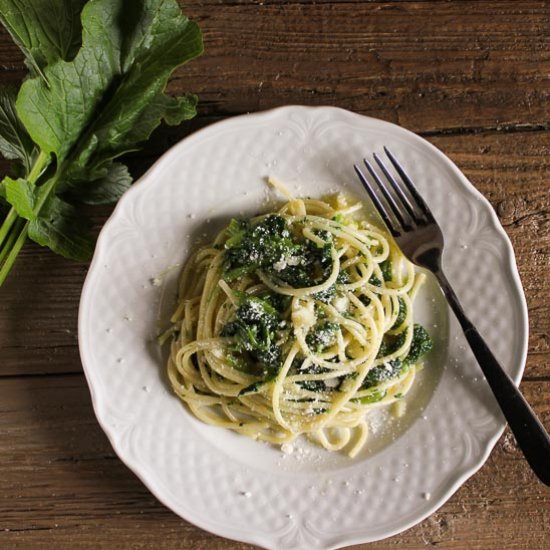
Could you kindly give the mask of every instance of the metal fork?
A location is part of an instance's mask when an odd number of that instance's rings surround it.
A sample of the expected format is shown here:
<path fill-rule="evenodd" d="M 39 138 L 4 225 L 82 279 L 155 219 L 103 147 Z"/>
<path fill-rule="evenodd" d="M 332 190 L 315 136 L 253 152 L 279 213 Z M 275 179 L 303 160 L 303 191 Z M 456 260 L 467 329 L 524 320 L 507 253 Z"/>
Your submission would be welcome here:
<path fill-rule="evenodd" d="M 550 437 L 514 383 L 499 363 L 475 327 L 465 314 L 454 291 L 442 270 L 441 259 L 444 243 L 443 235 L 440 228 L 428 207 L 404 169 L 385 146 L 384 151 L 399 176 L 394 178 L 378 154 L 372 155 L 379 168 L 379 173 L 365 157 L 364 164 L 370 176 L 370 180 L 358 165 L 353 165 L 357 174 L 390 232 L 403 252 L 412 262 L 433 272 L 463 330 L 467 340 L 526 459 L 535 473 L 543 483 L 550 486 Z"/>

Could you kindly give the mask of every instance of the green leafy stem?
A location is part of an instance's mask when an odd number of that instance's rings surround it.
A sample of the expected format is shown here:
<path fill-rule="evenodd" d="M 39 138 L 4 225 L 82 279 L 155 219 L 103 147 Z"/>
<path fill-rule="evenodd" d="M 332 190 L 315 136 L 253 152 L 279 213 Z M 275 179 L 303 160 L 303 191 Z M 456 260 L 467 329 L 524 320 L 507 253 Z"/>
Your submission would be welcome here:
<path fill-rule="evenodd" d="M 3 284 L 28 236 L 28 229 L 30 221 L 19 216 L 15 207 L 11 206 L 5 219 L 0 229 L 0 286 Z M 42 173 L 50 163 L 50 156 L 41 152 L 34 163 L 27 179 L 28 183 L 35 184 Z M 43 199 L 32 211 L 33 216 L 38 216 L 41 208 L 49 193 L 53 189 L 58 178 L 56 174 L 44 185 L 43 192 Z M 6 178 L 9 182 L 13 180 Z"/>
<path fill-rule="evenodd" d="M 172 98 L 164 93 L 168 80 L 176 68 L 201 54 L 203 48 L 200 28 L 181 13 L 177 0 L 0 0 L 0 21 L 24 54 L 29 73 L 18 92 L 9 88 L 0 88 L 0 154 L 12 162 L 10 175 L 0 182 L 0 204 L 6 211 L 0 230 L 0 285 L 4 282 L 27 238 L 67 258 L 81 261 L 90 259 L 94 245 L 89 233 L 90 225 L 80 210 L 82 204 L 105 204 L 116 202 L 132 182 L 128 168 L 117 159 L 126 153 L 138 150 L 162 122 L 175 126 L 195 115 L 197 98 L 190 94 Z"/>

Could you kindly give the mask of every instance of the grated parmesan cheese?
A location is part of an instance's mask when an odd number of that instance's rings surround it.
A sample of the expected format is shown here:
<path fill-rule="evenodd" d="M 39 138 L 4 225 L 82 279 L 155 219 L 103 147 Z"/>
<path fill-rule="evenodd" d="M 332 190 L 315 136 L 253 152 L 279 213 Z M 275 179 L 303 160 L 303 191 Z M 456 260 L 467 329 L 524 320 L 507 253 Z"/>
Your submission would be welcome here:
<path fill-rule="evenodd" d="M 292 318 L 293 324 L 298 326 L 302 325 L 305 327 L 310 327 L 314 325 L 316 321 L 316 318 L 314 308 L 314 301 L 309 301 L 303 306 L 301 305 L 294 309 L 292 313 Z"/>

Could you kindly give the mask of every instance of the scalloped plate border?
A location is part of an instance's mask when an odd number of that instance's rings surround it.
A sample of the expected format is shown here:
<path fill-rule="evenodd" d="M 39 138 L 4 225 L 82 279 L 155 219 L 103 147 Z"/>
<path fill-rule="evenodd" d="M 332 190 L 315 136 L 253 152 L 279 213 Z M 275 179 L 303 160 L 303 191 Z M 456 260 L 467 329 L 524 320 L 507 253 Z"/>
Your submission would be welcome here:
<path fill-rule="evenodd" d="M 85 375 L 90 389 L 94 410 L 98 420 L 120 458 L 138 477 L 161 502 L 185 519 L 204 529 L 221 536 L 270 548 L 279 548 L 282 543 L 289 547 L 305 547 L 316 545 L 325 548 L 337 548 L 347 545 L 379 540 L 406 530 L 429 516 L 445 503 L 463 483 L 483 465 L 504 429 L 505 423 L 501 416 L 499 427 L 486 436 L 483 447 L 477 448 L 476 461 L 463 464 L 455 477 L 441 483 L 445 485 L 442 497 L 431 502 L 429 507 L 407 519 L 400 524 L 375 533 L 355 532 L 334 536 L 329 533 L 309 532 L 307 523 L 287 529 L 270 537 L 264 533 L 247 532 L 226 524 L 219 524 L 193 513 L 183 513 L 182 508 L 171 492 L 157 483 L 153 472 L 134 455 L 121 445 L 121 437 L 128 437 L 129 422 L 122 418 L 117 427 L 108 421 L 109 414 L 98 395 L 94 367 L 88 348 L 88 318 L 94 282 L 102 275 L 100 263 L 117 220 L 124 217 L 124 207 L 146 190 L 145 183 L 155 177 L 155 173 L 179 147 L 191 146 L 206 136 L 212 135 L 230 126 L 253 122 L 257 125 L 268 124 L 278 117 L 290 119 L 293 114 L 297 117 L 307 114 L 313 117 L 327 112 L 348 122 L 355 120 L 364 125 L 380 125 L 406 136 L 408 140 L 430 150 L 431 154 L 438 158 L 462 185 L 476 203 L 477 208 L 488 214 L 489 227 L 484 228 L 503 245 L 506 267 L 512 283 L 508 289 L 516 302 L 518 319 L 523 337 L 517 368 L 510 374 L 518 385 L 522 375 L 527 354 L 527 341 L 528 331 L 527 308 L 511 244 L 490 204 L 443 153 L 430 143 L 413 133 L 391 123 L 356 114 L 333 107 L 318 107 L 286 106 L 263 112 L 239 116 L 213 124 L 191 135 L 175 145 L 157 161 L 123 197 L 102 229 L 95 252 L 82 292 L 79 313 L 79 345 Z M 467 447 L 478 443 L 469 433 L 465 438 Z"/>

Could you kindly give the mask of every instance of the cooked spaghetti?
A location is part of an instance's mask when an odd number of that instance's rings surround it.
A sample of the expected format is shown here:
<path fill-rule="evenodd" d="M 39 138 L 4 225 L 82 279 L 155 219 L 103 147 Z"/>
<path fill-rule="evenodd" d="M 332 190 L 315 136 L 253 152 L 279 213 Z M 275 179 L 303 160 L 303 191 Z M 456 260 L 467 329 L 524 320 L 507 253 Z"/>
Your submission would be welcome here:
<path fill-rule="evenodd" d="M 177 308 L 171 320 L 172 326 L 165 336 L 172 338 L 168 375 L 175 393 L 185 402 L 194 415 L 206 423 L 230 429 L 253 438 L 277 444 L 289 443 L 302 433 L 328 450 L 344 450 L 354 457 L 364 445 L 369 435 L 365 412 L 401 400 L 412 386 L 421 356 L 431 348 L 431 338 L 421 326 L 413 323 L 413 300 L 423 280 L 385 232 L 360 218 L 361 203 L 350 204 L 341 194 L 325 200 L 293 198 L 282 185 L 271 182 L 289 199 L 278 211 L 248 219 L 233 219 L 211 244 L 197 251 L 188 261 L 181 275 Z"/>

